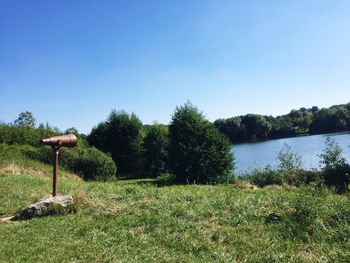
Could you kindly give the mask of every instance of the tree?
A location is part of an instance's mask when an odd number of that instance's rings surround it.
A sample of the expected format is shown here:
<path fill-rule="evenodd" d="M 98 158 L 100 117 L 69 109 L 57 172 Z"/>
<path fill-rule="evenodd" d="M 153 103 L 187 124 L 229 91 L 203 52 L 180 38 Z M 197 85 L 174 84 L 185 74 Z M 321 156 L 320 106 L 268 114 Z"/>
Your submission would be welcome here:
<path fill-rule="evenodd" d="M 116 163 L 118 167 L 118 172 L 123 175 L 133 175 L 131 176 L 139 175 L 141 171 L 141 146 L 143 135 L 143 127 L 142 123 L 137 116 L 133 113 L 130 115 L 123 111 L 119 111 L 113 110 L 110 114 L 106 122 L 101 122 L 97 127 L 93 128 L 87 139 L 88 139 L 89 144 L 105 152 L 109 152 Z"/>
<path fill-rule="evenodd" d="M 26 112 L 21 112 L 18 116 L 18 117 L 14 122 L 15 125 L 19 127 L 34 128 L 35 128 L 36 121 L 32 113 L 28 111 L 24 111 Z"/>
<path fill-rule="evenodd" d="M 73 127 L 69 127 L 71 128 L 66 129 L 65 134 L 73 134 L 78 135 L 79 133 L 77 129 L 78 128 Z"/>
<path fill-rule="evenodd" d="M 271 130 L 272 126 L 265 118 L 265 117 L 261 115 L 252 114 L 248 114 L 242 117 L 242 126 L 244 126 L 248 138 L 255 140 L 261 138 L 266 138 Z"/>
<path fill-rule="evenodd" d="M 234 158 L 230 151 L 230 144 L 227 138 L 218 131 L 213 124 L 206 120 L 201 112 L 188 101 L 184 106 L 177 107 L 172 117 L 171 123 L 169 127 L 169 161 L 170 169 L 175 175 L 175 181 L 183 183 L 213 183 L 218 182 L 229 175 L 234 166 L 233 162 Z"/>
<path fill-rule="evenodd" d="M 228 137 L 228 138 L 232 143 L 234 142 L 241 141 L 244 139 L 244 135 L 242 130 L 241 127 L 241 117 L 231 117 L 233 118 L 223 119 L 219 119 L 214 122 L 214 124 L 219 131 Z"/>
<path fill-rule="evenodd" d="M 336 120 L 336 124 L 335 124 L 338 131 L 346 130 L 347 129 L 347 125 L 350 119 L 350 114 L 346 107 L 341 106 L 336 109 L 335 116 Z"/>
<path fill-rule="evenodd" d="M 313 106 L 311 109 L 311 112 L 314 113 L 320 110 L 319 109 L 317 106 Z"/>
<path fill-rule="evenodd" d="M 300 156 L 293 152 L 291 146 L 287 144 L 284 144 L 282 148 L 278 154 L 277 158 L 279 161 L 278 172 L 280 173 L 282 180 L 283 183 L 289 184 L 293 184 L 293 185 L 301 183 L 299 180 L 299 175 L 302 168 L 302 161 Z"/>
<path fill-rule="evenodd" d="M 147 177 L 159 177 L 162 173 L 166 173 L 168 170 L 167 164 L 168 160 L 168 154 L 169 134 L 168 129 L 166 126 L 158 124 L 153 124 L 155 125 L 149 126 L 145 137 L 143 143 L 143 149 L 144 163 L 143 167 L 144 167 L 143 171 Z"/>
<path fill-rule="evenodd" d="M 321 158 L 321 163 L 324 167 L 322 172 L 326 184 L 335 187 L 338 193 L 342 193 L 345 192 L 350 182 L 350 166 L 342 155 L 342 148 L 337 144 L 335 140 L 328 136 L 326 140 L 326 144 L 325 148 L 320 156 Z"/>
<path fill-rule="evenodd" d="M 325 144 L 325 148 L 323 150 L 322 154 L 320 154 L 321 161 L 320 162 L 326 169 L 330 169 L 345 165 L 346 161 L 344 157 L 342 155 L 342 148 L 338 145 L 334 139 L 329 136 L 327 136 Z"/>
<path fill-rule="evenodd" d="M 337 124 L 336 113 L 335 115 L 336 111 L 334 108 L 325 108 L 327 109 L 322 109 L 314 113 L 314 117 L 312 122 L 310 126 L 310 131 L 314 133 L 331 132 L 336 131 Z"/>

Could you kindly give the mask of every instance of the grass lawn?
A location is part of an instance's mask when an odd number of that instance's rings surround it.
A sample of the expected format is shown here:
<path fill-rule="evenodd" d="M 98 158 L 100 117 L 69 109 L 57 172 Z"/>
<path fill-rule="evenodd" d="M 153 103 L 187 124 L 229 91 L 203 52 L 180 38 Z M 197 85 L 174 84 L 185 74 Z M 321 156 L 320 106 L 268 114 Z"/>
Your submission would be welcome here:
<path fill-rule="evenodd" d="M 59 193 L 73 195 L 77 203 L 78 212 L 70 215 L 40 218 L 24 221 L 0 223 L 0 262 L 350 262 L 350 201 L 348 197 L 310 189 L 287 190 L 283 189 L 269 189 L 247 190 L 237 189 L 232 185 L 202 186 L 193 185 L 156 187 L 149 181 L 143 183 L 139 180 L 114 182 L 85 182 L 72 176 L 59 177 Z M 0 171 L 0 214 L 10 214 L 50 193 L 51 189 L 51 177 L 29 174 L 20 169 L 19 174 Z"/>

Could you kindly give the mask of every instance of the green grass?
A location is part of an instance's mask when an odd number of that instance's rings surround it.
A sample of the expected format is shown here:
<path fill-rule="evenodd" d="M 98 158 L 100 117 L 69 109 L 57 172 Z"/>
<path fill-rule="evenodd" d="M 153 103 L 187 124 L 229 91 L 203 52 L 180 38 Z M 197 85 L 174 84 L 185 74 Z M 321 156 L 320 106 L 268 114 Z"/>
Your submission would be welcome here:
<path fill-rule="evenodd" d="M 237 189 L 230 185 L 204 186 L 177 186 L 157 187 L 148 182 L 142 184 L 138 181 L 102 182 L 86 182 L 62 176 L 59 180 L 59 192 L 63 194 L 72 194 L 77 202 L 78 212 L 70 215 L 49 217 L 8 223 L 0 223 L 0 262 L 350 262 L 350 200 L 345 196 L 334 195 L 326 191 L 294 190 L 272 189 L 246 190 Z M 11 214 L 51 192 L 51 177 L 2 173 L 0 177 L 0 213 Z"/>

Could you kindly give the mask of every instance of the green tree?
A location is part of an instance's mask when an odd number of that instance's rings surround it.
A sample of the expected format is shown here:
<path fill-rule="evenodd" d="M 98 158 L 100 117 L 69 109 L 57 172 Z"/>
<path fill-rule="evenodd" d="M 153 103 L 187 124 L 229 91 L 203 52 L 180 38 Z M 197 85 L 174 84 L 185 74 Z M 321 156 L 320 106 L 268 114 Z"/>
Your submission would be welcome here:
<path fill-rule="evenodd" d="M 334 108 L 326 108 L 318 111 L 314 113 L 314 117 L 312 122 L 310 126 L 310 131 L 314 133 L 331 132 L 336 131 L 337 126 L 336 111 Z"/>
<path fill-rule="evenodd" d="M 272 126 L 266 119 L 264 116 L 255 114 L 248 114 L 242 117 L 242 126 L 244 126 L 247 136 L 249 139 L 254 140 L 261 138 L 266 138 L 271 130 Z"/>
<path fill-rule="evenodd" d="M 323 166 L 328 169 L 330 169 L 345 165 L 346 161 L 344 157 L 342 155 L 342 148 L 338 145 L 334 139 L 329 136 L 327 136 L 325 144 L 325 148 L 323 150 L 322 154 L 320 154 L 321 161 L 320 161 Z"/>
<path fill-rule="evenodd" d="M 299 175 L 301 171 L 302 167 L 302 161 L 300 156 L 293 152 L 291 146 L 287 144 L 284 144 L 282 148 L 278 154 L 277 158 L 279 161 L 278 171 L 281 176 L 282 180 L 282 183 L 289 184 L 293 184 L 293 185 L 301 183 L 299 180 Z"/>
<path fill-rule="evenodd" d="M 65 134 L 73 134 L 78 135 L 79 133 L 77 129 L 78 128 L 73 127 L 69 127 L 71 128 L 66 129 Z"/>
<path fill-rule="evenodd" d="M 233 118 L 223 119 L 219 119 L 214 122 L 214 124 L 219 131 L 228 137 L 228 138 L 232 143 L 235 142 L 244 140 L 244 134 L 241 127 L 241 117 L 231 117 Z"/>
<path fill-rule="evenodd" d="M 133 113 L 130 115 L 123 111 L 117 111 L 113 110 L 110 114 L 106 122 L 101 122 L 97 127 L 93 128 L 87 139 L 91 145 L 105 152 L 109 152 L 116 163 L 118 167 L 118 171 L 121 175 L 130 176 L 136 176 L 140 175 L 142 162 L 141 155 L 141 146 L 143 135 L 143 127 L 142 123 L 137 116 Z"/>
<path fill-rule="evenodd" d="M 325 183 L 330 186 L 334 186 L 338 193 L 342 193 L 346 191 L 350 182 L 350 166 L 342 155 L 342 148 L 337 144 L 335 140 L 328 136 L 326 140 L 326 144 L 325 148 L 320 156 L 321 158 L 321 163 L 324 167 L 322 172 L 324 179 Z"/>
<path fill-rule="evenodd" d="M 148 127 L 143 143 L 144 168 L 143 171 L 147 177 L 157 177 L 164 173 L 168 171 L 167 165 L 168 159 L 168 154 L 169 134 L 167 126 L 162 125 L 158 124 L 153 125 Z"/>
<path fill-rule="evenodd" d="M 233 162 L 234 158 L 230 151 L 230 144 L 227 138 L 218 131 L 213 124 L 206 120 L 201 112 L 188 101 L 184 106 L 177 107 L 172 117 L 171 123 L 169 127 L 169 163 L 171 171 L 175 174 L 175 180 L 182 183 L 214 183 L 219 181 L 228 176 L 232 170 L 234 165 Z"/>
<path fill-rule="evenodd" d="M 26 112 L 21 112 L 18 116 L 18 117 L 14 122 L 15 125 L 19 127 L 34 128 L 35 128 L 36 121 L 32 113 L 28 111 L 24 111 Z"/>

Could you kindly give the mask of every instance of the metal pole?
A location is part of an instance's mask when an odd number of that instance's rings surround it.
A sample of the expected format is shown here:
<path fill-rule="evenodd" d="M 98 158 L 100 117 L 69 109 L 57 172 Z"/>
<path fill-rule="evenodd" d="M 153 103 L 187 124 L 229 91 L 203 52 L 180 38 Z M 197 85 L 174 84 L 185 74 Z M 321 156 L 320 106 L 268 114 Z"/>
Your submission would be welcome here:
<path fill-rule="evenodd" d="M 52 195 L 55 196 L 57 195 L 57 185 L 58 167 L 58 161 L 59 153 L 58 149 L 60 149 L 55 147 L 53 149 L 53 190 Z"/>

